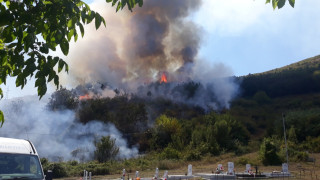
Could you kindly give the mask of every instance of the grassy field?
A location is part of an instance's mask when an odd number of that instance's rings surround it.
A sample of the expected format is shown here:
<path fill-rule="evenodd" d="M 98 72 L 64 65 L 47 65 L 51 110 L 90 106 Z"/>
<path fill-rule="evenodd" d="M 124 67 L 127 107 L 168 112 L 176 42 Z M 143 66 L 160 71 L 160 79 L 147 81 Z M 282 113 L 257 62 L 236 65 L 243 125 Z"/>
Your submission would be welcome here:
<path fill-rule="evenodd" d="M 250 162 L 254 171 L 254 164 L 258 165 L 258 171 L 262 172 L 281 171 L 281 166 L 264 166 L 260 164 L 257 158 L 257 153 L 252 153 L 241 156 L 236 156 L 232 154 L 225 154 L 220 156 L 214 157 L 208 157 L 204 158 L 200 161 L 190 162 L 185 162 L 165 161 L 160 163 L 168 163 L 161 165 L 171 169 L 165 169 L 159 168 L 159 175 L 161 178 L 165 170 L 168 170 L 169 175 L 179 174 L 183 175 L 187 173 L 187 165 L 192 163 L 193 167 L 193 173 L 211 173 L 214 171 L 218 164 L 222 164 L 227 171 L 227 162 L 231 161 L 235 163 L 235 172 L 243 172 L 245 169 L 245 164 Z M 289 162 L 289 170 L 293 176 L 293 177 L 289 179 L 320 179 L 320 162 L 319 164 L 320 157 L 320 153 L 315 154 L 310 154 L 310 157 L 316 159 L 316 162 Z M 92 179 L 98 180 L 109 179 L 116 179 L 122 176 L 122 169 L 119 169 L 118 172 L 112 172 L 112 175 L 100 176 L 95 176 L 93 175 Z M 152 168 L 139 171 L 140 177 L 151 177 L 154 175 L 156 166 Z M 127 174 L 130 178 L 135 176 L 135 169 L 127 169 Z M 63 180 L 72 180 L 81 179 L 81 177 L 72 177 L 68 178 L 63 178 Z M 196 179 L 201 179 L 199 178 L 193 178 Z M 287 177 L 283 179 L 288 179 Z"/>

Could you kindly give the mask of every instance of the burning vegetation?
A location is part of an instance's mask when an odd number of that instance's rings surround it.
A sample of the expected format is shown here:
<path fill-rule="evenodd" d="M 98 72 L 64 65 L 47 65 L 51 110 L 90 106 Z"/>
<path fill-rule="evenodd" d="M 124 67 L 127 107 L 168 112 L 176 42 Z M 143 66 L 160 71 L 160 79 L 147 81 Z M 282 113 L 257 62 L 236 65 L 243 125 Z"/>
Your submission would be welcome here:
<path fill-rule="evenodd" d="M 168 82 L 166 74 L 163 72 L 161 76 L 160 83 L 167 83 Z"/>

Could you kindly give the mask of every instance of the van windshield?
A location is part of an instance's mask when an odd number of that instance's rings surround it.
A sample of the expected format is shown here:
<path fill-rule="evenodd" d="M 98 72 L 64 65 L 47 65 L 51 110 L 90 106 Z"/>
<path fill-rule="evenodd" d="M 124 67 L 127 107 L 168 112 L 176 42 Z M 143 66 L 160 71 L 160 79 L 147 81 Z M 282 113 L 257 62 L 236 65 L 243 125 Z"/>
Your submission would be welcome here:
<path fill-rule="evenodd" d="M 44 179 L 43 174 L 42 168 L 41 167 L 38 156 L 34 155 L 20 154 L 0 153 L 0 180 L 9 179 L 33 179 L 37 180 Z"/>

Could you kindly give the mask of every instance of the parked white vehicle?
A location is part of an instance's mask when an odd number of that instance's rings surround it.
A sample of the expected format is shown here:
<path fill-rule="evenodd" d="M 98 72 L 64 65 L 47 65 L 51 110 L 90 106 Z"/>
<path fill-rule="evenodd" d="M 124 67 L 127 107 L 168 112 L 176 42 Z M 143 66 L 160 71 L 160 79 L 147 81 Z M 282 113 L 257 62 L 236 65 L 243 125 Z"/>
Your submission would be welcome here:
<path fill-rule="evenodd" d="M 8 180 L 6 179 L 13 180 L 17 179 L 30 180 L 44 180 L 45 178 L 38 154 L 34 146 L 31 142 L 27 140 L 7 138 L 0 137 L 0 180 Z"/>

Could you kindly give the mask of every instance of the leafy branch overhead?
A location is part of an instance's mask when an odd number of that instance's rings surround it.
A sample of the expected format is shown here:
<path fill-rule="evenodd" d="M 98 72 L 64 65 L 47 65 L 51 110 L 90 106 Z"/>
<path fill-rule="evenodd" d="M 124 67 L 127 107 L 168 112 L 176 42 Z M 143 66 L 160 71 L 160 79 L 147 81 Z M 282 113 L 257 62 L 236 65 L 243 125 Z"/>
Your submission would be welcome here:
<path fill-rule="evenodd" d="M 273 10 L 274 8 L 275 10 L 278 6 L 278 9 L 282 8 L 285 4 L 287 0 L 271 0 L 266 0 L 266 5 L 267 3 L 271 3 L 271 1 L 272 1 Z M 288 0 L 290 5 L 293 7 L 294 7 L 295 1 L 296 0 Z"/>
<path fill-rule="evenodd" d="M 94 19 L 96 29 L 98 29 L 102 23 L 106 26 L 105 20 L 99 13 L 92 11 L 88 5 L 80 0 L 0 0 L 0 84 L 6 84 L 7 77 L 16 77 L 16 86 L 22 88 L 27 84 L 28 78 L 35 77 L 35 87 L 37 87 L 38 94 L 40 98 L 47 92 L 47 83 L 53 81 L 56 86 L 59 87 L 59 76 L 56 74 L 64 70 L 68 72 L 68 66 L 66 62 L 58 56 L 54 57 L 49 55 L 49 51 L 56 51 L 57 48 L 60 48 L 64 55 L 68 55 L 69 49 L 69 44 L 72 38 L 76 42 L 80 33 L 83 38 L 84 34 L 84 25 L 91 23 Z M 106 0 L 107 3 L 117 4 L 117 10 L 122 9 L 127 5 L 130 11 L 137 3 L 142 7 L 143 0 L 122 0 L 118 2 L 118 0 Z M 0 119 L 1 127 L 4 121 L 3 114 L 0 110 Z M 3 97 L 3 93 L 0 87 L 0 96 Z M 58 66 L 57 70 L 54 69 Z"/>

